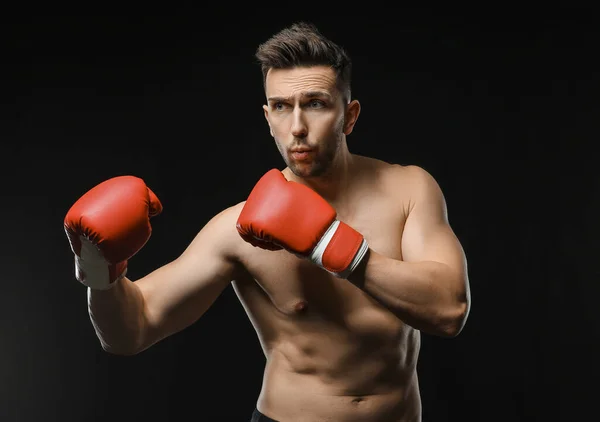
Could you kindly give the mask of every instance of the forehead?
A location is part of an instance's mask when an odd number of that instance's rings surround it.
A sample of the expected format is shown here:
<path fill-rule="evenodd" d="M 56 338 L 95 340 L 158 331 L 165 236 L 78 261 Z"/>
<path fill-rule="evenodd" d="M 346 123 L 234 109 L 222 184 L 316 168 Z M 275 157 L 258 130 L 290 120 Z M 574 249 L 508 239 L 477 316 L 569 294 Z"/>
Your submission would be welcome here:
<path fill-rule="evenodd" d="M 290 97 L 297 96 L 304 92 L 313 91 L 324 91 L 332 95 L 337 92 L 335 71 L 330 67 L 326 66 L 314 66 L 310 67 L 298 67 L 287 69 L 270 69 L 266 78 L 266 91 L 267 97 L 275 96 Z"/>

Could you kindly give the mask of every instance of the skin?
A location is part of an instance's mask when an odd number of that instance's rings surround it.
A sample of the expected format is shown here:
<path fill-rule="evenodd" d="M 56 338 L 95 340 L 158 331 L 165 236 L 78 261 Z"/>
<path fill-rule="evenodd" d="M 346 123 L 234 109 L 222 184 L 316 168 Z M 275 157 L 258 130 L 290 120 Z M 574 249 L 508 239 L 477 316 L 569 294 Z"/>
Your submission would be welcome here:
<path fill-rule="evenodd" d="M 130 355 L 140 352 L 197 321 L 231 282 L 255 329 L 267 359 L 257 408 L 271 418 L 283 421 L 422 421 L 417 368 L 421 332 L 446 337 L 459 335 L 471 307 L 466 261 L 462 248 L 448 222 L 444 197 L 434 178 L 417 166 L 401 166 L 350 153 L 345 139 L 352 131 L 361 111 L 359 101 L 344 102 L 335 85 L 335 76 L 330 68 L 319 66 L 269 71 L 266 86 L 267 104 L 262 108 L 273 138 L 287 166 L 282 172 L 288 180 L 309 185 L 335 207 L 339 218 L 363 234 L 370 245 L 369 253 L 355 272 L 347 280 L 334 277 L 310 262 L 284 250 L 268 251 L 243 242 L 234 226 L 245 202 L 240 202 L 213 217 L 177 259 L 134 282 L 124 277 L 110 291 L 88 291 L 89 313 L 103 348 L 112 353 Z M 300 146 L 312 148 L 309 154 L 295 156 L 289 151 Z"/>

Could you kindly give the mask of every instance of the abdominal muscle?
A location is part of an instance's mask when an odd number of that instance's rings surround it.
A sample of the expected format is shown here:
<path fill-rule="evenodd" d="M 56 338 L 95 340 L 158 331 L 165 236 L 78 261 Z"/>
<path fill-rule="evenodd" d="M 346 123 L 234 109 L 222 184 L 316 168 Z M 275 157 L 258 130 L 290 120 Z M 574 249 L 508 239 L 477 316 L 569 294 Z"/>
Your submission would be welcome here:
<path fill-rule="evenodd" d="M 293 369 L 294 364 L 283 352 L 273 351 L 268 359 L 257 407 L 261 412 L 278 421 L 337 421 L 341 422 L 350 421 L 419 421 L 420 403 L 417 378 L 415 372 L 401 380 L 401 373 L 396 380 L 388 380 L 377 383 L 372 380 L 381 374 L 369 374 L 369 363 L 363 363 L 365 369 L 353 370 L 343 373 L 334 374 L 335 370 L 331 367 L 321 372 L 315 369 L 298 372 Z M 361 386 L 361 379 L 365 380 L 364 386 L 371 384 L 370 388 Z M 378 365 L 371 363 L 374 367 Z"/>
<path fill-rule="evenodd" d="M 351 351 L 351 346 L 336 344 L 338 350 L 333 352 L 322 344 L 318 347 L 318 353 L 314 350 L 306 352 L 298 350 L 298 344 L 291 342 L 282 342 L 268 351 L 262 387 L 257 406 L 261 412 L 278 421 L 326 421 L 353 422 L 366 421 L 374 422 L 383 421 L 420 421 L 420 402 L 416 372 L 414 368 L 405 368 L 400 357 L 393 358 L 391 350 L 385 348 L 371 351 Z"/>
<path fill-rule="evenodd" d="M 343 309 L 336 315 L 328 313 L 314 302 L 297 296 L 293 305 L 286 308 L 275 304 L 253 280 L 234 284 L 235 288 L 258 334 L 266 359 L 262 388 L 257 404 L 258 409 L 270 418 L 283 422 L 322 421 L 353 422 L 405 421 L 420 422 L 421 406 L 416 368 L 420 344 L 419 332 L 406 325 L 373 301 L 368 300 L 355 290 L 340 292 L 344 299 Z"/>

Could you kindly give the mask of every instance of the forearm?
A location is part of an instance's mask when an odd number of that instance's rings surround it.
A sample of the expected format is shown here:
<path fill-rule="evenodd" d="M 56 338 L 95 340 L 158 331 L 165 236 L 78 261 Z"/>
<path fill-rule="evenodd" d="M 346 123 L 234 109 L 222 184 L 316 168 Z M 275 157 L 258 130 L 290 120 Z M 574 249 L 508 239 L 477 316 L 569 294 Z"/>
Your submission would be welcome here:
<path fill-rule="evenodd" d="M 446 265 L 438 262 L 407 262 L 389 258 L 370 250 L 363 263 L 349 279 L 405 322 L 415 328 L 434 335 L 449 337 L 458 335 L 466 320 L 470 307 L 468 287 L 465 280 Z"/>
<path fill-rule="evenodd" d="M 89 315 L 97 336 L 104 350 L 111 353 L 127 355 L 135 354 L 141 350 L 145 328 L 144 305 L 144 299 L 138 287 L 124 276 L 113 288 L 106 290 L 95 290 L 88 288 L 87 293 Z"/>

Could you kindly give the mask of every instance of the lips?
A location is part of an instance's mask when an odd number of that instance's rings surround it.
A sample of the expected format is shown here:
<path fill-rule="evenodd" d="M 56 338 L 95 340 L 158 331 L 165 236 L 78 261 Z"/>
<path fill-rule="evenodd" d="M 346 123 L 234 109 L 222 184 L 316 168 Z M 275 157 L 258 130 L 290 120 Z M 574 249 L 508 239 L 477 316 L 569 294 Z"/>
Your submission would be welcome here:
<path fill-rule="evenodd" d="M 310 159 L 314 150 L 306 148 L 297 148 L 290 150 L 290 156 L 295 160 L 300 161 Z"/>

